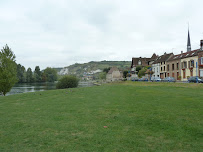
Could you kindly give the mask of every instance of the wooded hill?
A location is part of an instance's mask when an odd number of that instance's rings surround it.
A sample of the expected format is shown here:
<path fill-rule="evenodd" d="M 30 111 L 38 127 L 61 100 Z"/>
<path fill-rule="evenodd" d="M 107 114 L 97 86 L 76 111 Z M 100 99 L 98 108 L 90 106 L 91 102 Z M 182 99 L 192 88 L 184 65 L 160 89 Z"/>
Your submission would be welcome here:
<path fill-rule="evenodd" d="M 131 63 L 131 61 L 101 61 L 95 62 L 97 61 L 91 61 L 91 62 L 80 64 L 78 63 L 65 67 L 57 73 L 60 75 L 70 74 L 80 76 L 78 77 L 82 77 L 85 74 L 95 74 L 100 72 L 103 71 L 104 68 L 114 67 L 114 66 L 119 68 L 121 70 L 126 70 L 130 69 Z"/>

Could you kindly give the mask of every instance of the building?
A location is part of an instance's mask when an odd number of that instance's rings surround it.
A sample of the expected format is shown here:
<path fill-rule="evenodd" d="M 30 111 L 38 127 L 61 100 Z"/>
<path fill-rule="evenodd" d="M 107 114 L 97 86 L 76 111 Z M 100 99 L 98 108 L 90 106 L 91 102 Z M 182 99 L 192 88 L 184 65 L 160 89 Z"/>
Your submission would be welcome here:
<path fill-rule="evenodd" d="M 109 71 L 106 76 L 106 81 L 109 82 L 117 81 L 122 80 L 123 76 L 123 73 L 120 71 L 119 70 L 117 67 L 112 67 Z"/>
<path fill-rule="evenodd" d="M 132 58 L 131 68 L 135 67 L 140 66 L 144 67 L 149 65 L 149 62 L 151 58 L 147 58 L 143 57 L 145 58 L 140 57 L 138 58 Z"/>
<path fill-rule="evenodd" d="M 203 40 L 200 40 L 200 50 L 198 54 L 198 58 L 199 64 L 198 63 L 199 67 L 199 75 L 202 79 L 203 77 Z"/>
<path fill-rule="evenodd" d="M 199 49 L 191 51 L 181 54 L 181 81 L 187 81 L 189 77 L 193 76 L 197 76 L 199 75 L 198 58 L 198 54 L 200 50 L 201 49 Z"/>
<path fill-rule="evenodd" d="M 160 56 L 153 62 L 152 67 L 152 71 L 154 72 L 153 77 L 158 77 L 162 79 L 165 79 L 163 78 L 167 77 L 167 62 L 173 55 L 173 53 L 168 53 L 170 54 L 164 53 L 164 55 Z"/>
<path fill-rule="evenodd" d="M 181 54 L 175 55 L 170 58 L 167 62 L 167 77 L 173 77 L 177 80 L 181 80 L 181 65 L 182 51 Z"/>

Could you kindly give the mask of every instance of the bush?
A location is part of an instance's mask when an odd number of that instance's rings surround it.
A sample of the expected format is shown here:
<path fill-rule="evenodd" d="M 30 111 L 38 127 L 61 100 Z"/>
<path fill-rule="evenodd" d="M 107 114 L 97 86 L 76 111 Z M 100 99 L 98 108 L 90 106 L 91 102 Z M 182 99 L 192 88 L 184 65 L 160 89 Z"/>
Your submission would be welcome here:
<path fill-rule="evenodd" d="M 78 79 L 74 76 L 65 76 L 61 78 L 58 82 L 56 86 L 57 89 L 74 88 L 78 86 L 79 79 Z"/>

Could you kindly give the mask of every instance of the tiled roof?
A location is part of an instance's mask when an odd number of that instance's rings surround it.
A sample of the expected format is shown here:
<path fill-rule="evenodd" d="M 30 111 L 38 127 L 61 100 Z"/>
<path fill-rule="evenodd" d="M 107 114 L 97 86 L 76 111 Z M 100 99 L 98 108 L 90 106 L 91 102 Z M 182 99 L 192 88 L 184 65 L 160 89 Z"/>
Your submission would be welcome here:
<path fill-rule="evenodd" d="M 166 61 L 174 54 L 172 53 L 166 54 L 166 53 L 163 55 L 158 57 L 153 64 L 154 64 Z"/>
<path fill-rule="evenodd" d="M 198 56 L 197 55 L 199 51 L 199 49 L 195 50 L 184 53 L 176 55 L 175 55 L 168 60 L 171 61 L 185 58 L 194 56 Z"/>

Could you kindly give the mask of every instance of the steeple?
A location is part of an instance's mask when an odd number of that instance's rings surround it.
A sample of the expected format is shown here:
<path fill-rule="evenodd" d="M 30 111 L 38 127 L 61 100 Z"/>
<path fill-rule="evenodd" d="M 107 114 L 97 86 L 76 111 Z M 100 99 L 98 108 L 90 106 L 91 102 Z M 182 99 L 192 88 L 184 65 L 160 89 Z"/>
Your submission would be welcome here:
<path fill-rule="evenodd" d="M 188 29 L 188 33 L 187 46 L 187 52 L 191 51 L 191 45 L 190 40 L 189 27 Z"/>

